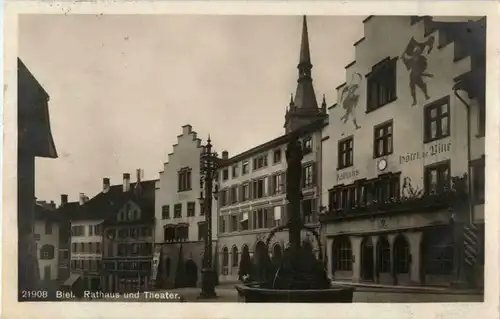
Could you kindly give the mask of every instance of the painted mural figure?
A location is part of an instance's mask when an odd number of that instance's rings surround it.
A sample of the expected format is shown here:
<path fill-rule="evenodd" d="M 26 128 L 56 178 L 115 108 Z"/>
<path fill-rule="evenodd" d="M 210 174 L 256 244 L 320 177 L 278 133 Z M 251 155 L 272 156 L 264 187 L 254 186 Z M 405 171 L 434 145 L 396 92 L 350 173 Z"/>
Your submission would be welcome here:
<path fill-rule="evenodd" d="M 341 119 L 345 124 L 351 116 L 352 121 L 356 129 L 361 128 L 357 123 L 356 119 L 355 110 L 359 100 L 360 95 L 358 91 L 361 80 L 361 75 L 358 73 L 354 73 L 350 82 L 347 86 L 345 86 L 341 93 L 340 99 L 340 103 L 344 109 L 345 112 Z"/>
<path fill-rule="evenodd" d="M 435 38 L 431 37 L 427 40 L 423 42 L 418 42 L 412 37 L 407 46 L 406 49 L 401 56 L 401 58 L 406 67 L 409 72 L 409 83 L 411 94 L 413 101 L 412 106 L 417 105 L 416 92 L 416 86 L 424 93 L 426 99 L 430 98 L 428 94 L 426 81 L 425 82 L 423 77 L 432 78 L 433 74 L 427 72 L 427 55 L 431 53 L 434 45 Z"/>

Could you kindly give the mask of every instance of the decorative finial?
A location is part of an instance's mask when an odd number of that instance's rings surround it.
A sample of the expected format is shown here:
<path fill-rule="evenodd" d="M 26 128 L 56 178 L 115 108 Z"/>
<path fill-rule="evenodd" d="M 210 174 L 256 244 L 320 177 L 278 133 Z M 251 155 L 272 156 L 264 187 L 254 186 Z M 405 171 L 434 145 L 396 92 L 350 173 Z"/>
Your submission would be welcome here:
<path fill-rule="evenodd" d="M 323 94 L 323 97 L 321 107 L 323 110 L 326 110 L 326 106 L 327 107 L 325 94 Z"/>
<path fill-rule="evenodd" d="M 295 105 L 294 100 L 293 94 L 292 92 L 289 104 L 290 107 L 293 107 Z"/>

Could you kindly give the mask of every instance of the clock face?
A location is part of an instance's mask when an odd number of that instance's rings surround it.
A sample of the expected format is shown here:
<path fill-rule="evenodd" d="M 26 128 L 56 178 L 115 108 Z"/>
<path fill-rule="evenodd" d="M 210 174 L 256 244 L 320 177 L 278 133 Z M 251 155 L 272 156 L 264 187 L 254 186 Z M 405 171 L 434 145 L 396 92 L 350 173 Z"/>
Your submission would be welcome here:
<path fill-rule="evenodd" d="M 387 163 L 385 159 L 381 159 L 378 163 L 378 169 L 381 171 L 385 170 L 387 166 Z"/>

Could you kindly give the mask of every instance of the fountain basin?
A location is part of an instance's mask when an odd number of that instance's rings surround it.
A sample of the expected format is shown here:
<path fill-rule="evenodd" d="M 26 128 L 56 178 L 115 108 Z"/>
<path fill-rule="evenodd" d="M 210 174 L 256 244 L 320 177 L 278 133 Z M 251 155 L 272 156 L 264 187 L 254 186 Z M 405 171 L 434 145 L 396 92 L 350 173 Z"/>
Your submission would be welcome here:
<path fill-rule="evenodd" d="M 302 289 L 292 290 L 278 289 L 262 288 L 260 283 L 239 284 L 235 286 L 238 293 L 239 302 L 251 303 L 258 302 L 267 303 L 265 302 L 304 303 L 352 303 L 355 289 L 351 287 L 339 285 L 334 285 L 330 288 L 324 289 Z"/>

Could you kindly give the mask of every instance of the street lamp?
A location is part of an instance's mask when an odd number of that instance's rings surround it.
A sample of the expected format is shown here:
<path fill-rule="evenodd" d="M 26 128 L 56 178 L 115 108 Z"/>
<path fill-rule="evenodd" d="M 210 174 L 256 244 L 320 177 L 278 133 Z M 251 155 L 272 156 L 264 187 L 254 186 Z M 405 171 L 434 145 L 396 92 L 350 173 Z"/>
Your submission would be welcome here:
<path fill-rule="evenodd" d="M 200 296 L 202 298 L 215 298 L 216 296 L 215 289 L 216 277 L 216 273 L 213 268 L 212 257 L 212 199 L 217 200 L 218 187 L 217 182 L 214 183 L 218 176 L 218 170 L 220 163 L 217 153 L 212 150 L 211 140 L 209 135 L 207 142 L 207 144 L 202 146 L 202 150 L 200 158 L 200 195 L 199 199 L 200 206 L 205 215 L 206 231 L 204 240 L 205 242 L 203 263 L 202 276 L 202 284 Z"/>

